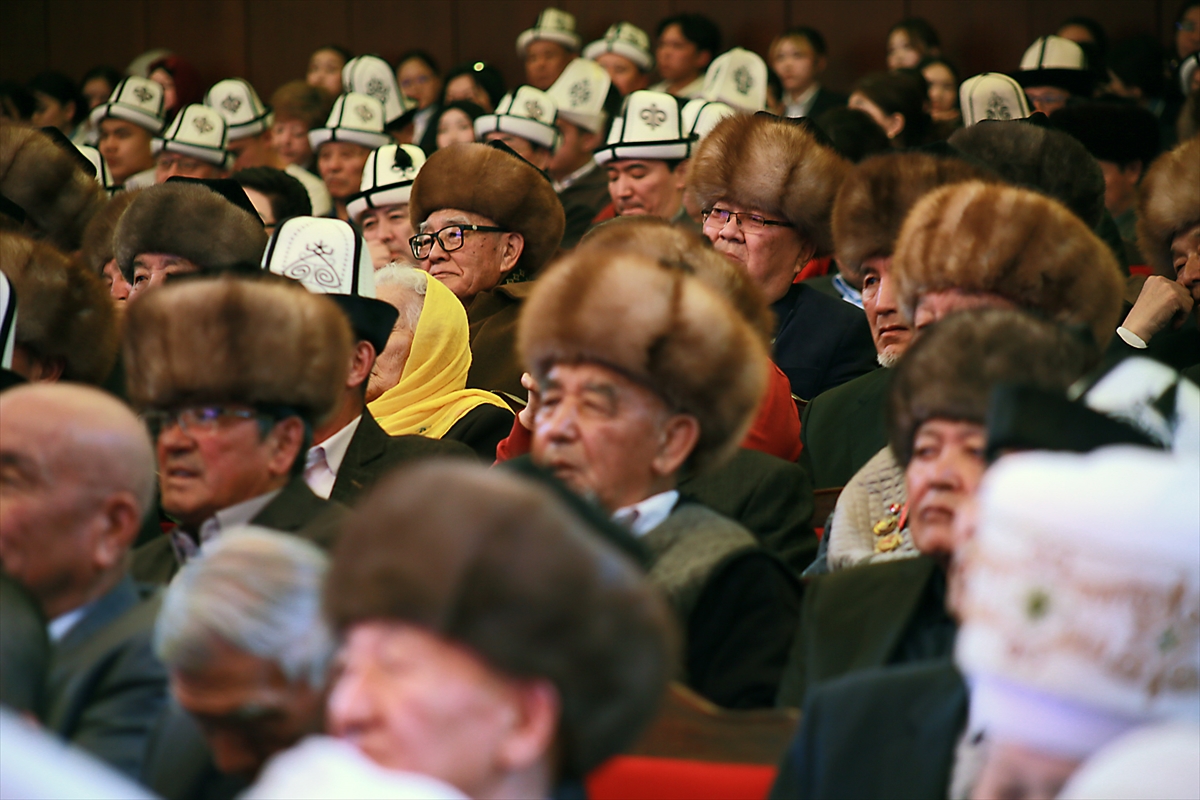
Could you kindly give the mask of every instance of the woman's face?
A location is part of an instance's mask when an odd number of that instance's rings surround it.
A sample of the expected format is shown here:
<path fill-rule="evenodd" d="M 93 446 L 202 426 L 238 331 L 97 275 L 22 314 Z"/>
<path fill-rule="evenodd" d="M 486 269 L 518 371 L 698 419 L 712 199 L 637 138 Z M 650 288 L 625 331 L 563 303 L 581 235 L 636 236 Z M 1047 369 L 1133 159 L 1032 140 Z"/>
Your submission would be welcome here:
<path fill-rule="evenodd" d="M 815 54 L 811 45 L 805 39 L 795 37 L 782 40 L 777 46 L 771 61 L 771 66 L 778 75 L 786 93 L 800 95 L 810 87 L 823 70 L 824 60 Z"/>
<path fill-rule="evenodd" d="M 161 67 L 156 69 L 149 75 L 149 79 L 158 83 L 163 87 L 164 95 L 164 108 L 170 110 L 175 109 L 178 100 L 176 90 L 174 78 L 166 69 Z"/>
<path fill-rule="evenodd" d="M 344 58 L 334 50 L 322 49 L 314 52 L 310 58 L 306 76 L 306 84 L 322 88 L 334 96 L 340 95 L 342 91 L 342 70 L 345 65 Z"/>
<path fill-rule="evenodd" d="M 928 91 L 929 95 L 931 114 L 935 119 L 958 113 L 958 90 L 957 83 L 952 72 L 943 64 L 935 62 L 930 64 L 923 69 L 922 73 L 929 85 Z"/>
<path fill-rule="evenodd" d="M 86 98 L 88 110 L 95 108 L 106 101 L 111 94 L 114 87 L 110 85 L 106 79 L 102 77 L 95 77 L 88 80 L 82 87 L 82 94 Z"/>
<path fill-rule="evenodd" d="M 898 28 L 889 34 L 887 46 L 887 66 L 890 71 L 903 68 L 915 68 L 922 58 L 923 53 L 918 44 L 912 40 L 907 31 Z"/>
<path fill-rule="evenodd" d="M 470 74 L 456 76 L 446 85 L 445 100 L 447 104 L 461 100 L 473 102 L 481 106 L 487 113 L 491 113 L 494 109 L 489 96 Z"/>
<path fill-rule="evenodd" d="M 1200 6 L 1192 6 L 1183 16 L 1177 29 L 1175 41 L 1176 45 L 1176 53 L 1181 60 L 1194 52 L 1200 51 Z"/>
<path fill-rule="evenodd" d="M 35 110 L 31 118 L 31 122 L 38 127 L 55 127 L 70 135 L 75 109 L 75 104 L 72 100 L 64 104 L 55 98 L 43 92 L 34 92 L 36 104 Z"/>
<path fill-rule="evenodd" d="M 922 554 L 931 556 L 943 563 L 948 563 L 957 545 L 956 516 L 973 499 L 985 470 L 986 427 L 977 423 L 935 418 L 923 422 L 914 435 L 912 457 L 906 469 L 909 529 L 915 546 Z"/>
<path fill-rule="evenodd" d="M 272 145 L 281 158 L 288 164 L 294 164 L 306 168 L 312 163 L 313 154 L 308 136 L 309 129 L 304 121 L 296 119 L 281 119 L 277 117 L 272 130 Z"/>
<path fill-rule="evenodd" d="M 472 119 L 461 109 L 447 109 L 439 119 L 436 138 L 438 150 L 444 148 L 454 143 L 470 143 L 475 141 Z"/>
<path fill-rule="evenodd" d="M 418 58 L 411 58 L 400 65 L 397 74 L 397 79 L 402 92 L 406 96 L 417 102 L 418 108 L 423 109 L 433 104 L 438 98 L 441 92 L 442 84 L 439 78 L 424 61 Z"/>

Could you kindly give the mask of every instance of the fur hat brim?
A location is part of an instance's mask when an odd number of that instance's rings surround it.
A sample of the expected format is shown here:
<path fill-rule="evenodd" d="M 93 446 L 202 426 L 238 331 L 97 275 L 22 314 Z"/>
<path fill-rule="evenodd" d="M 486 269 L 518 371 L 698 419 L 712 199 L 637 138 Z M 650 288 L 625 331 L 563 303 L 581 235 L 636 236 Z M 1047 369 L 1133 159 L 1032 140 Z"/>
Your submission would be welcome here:
<path fill-rule="evenodd" d="M 1174 281 L 1177 277 L 1171 252 L 1171 242 L 1179 234 L 1200 223 L 1200 137 L 1194 137 L 1156 160 L 1142 180 L 1137 197 L 1137 230 L 1140 250 L 1157 273 Z"/>

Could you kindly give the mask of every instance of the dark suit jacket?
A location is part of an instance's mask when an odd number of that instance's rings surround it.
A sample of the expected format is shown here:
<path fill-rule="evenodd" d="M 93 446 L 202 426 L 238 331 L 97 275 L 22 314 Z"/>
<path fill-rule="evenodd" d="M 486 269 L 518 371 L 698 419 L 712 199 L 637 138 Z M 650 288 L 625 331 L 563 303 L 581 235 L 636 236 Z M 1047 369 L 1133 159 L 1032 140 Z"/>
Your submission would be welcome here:
<path fill-rule="evenodd" d="M 792 286 L 786 295 L 772 306 L 778 321 L 774 349 L 774 361 L 788 377 L 795 395 L 807 401 L 825 391 L 876 368 L 876 352 L 864 312 L 846 302 L 832 298 L 800 283 Z"/>
<path fill-rule="evenodd" d="M 779 800 L 830 798 L 920 798 L 946 800 L 958 741 L 967 721 L 968 692 L 962 678 L 949 659 L 935 661 L 863 671 L 816 688 L 805 705 L 800 728 L 779 769 L 770 797 Z"/>
<path fill-rule="evenodd" d="M 153 654 L 152 631 L 161 600 L 157 595 L 145 597 L 128 575 L 106 594 L 97 600 L 61 641 L 53 645 L 50 669 L 47 678 L 46 727 L 135 780 L 139 776 L 150 733 L 167 699 L 167 671 Z"/>
<path fill-rule="evenodd" d="M 533 288 L 533 281 L 505 284 L 476 296 L 468 309 L 472 362 L 467 381 L 467 387 L 507 393 L 523 399 L 528 392 L 520 385 L 520 378 L 524 370 L 516 350 L 516 329 L 523 300 Z"/>
<path fill-rule="evenodd" d="M 1127 357 L 1140 355 L 1159 361 L 1181 372 L 1200 363 L 1200 330 L 1197 326 L 1196 310 L 1194 309 L 1184 320 L 1179 330 L 1169 326 L 1152 337 L 1146 349 L 1139 349 L 1129 346 L 1115 333 L 1109 343 L 1105 356 L 1106 364 L 1111 365 Z M 1124 304 L 1121 320 L 1128 315 L 1131 305 Z"/>
<path fill-rule="evenodd" d="M 489 467 L 495 462 L 497 445 L 511 432 L 514 421 L 514 414 L 510 409 L 489 405 L 480 405 L 473 409 L 456 422 L 444 435 L 443 440 L 458 442 L 470 449 Z"/>
<path fill-rule="evenodd" d="M 172 700 L 169 700 L 152 733 L 140 779 L 142 784 L 166 800 L 231 800 L 248 787 L 248 779 L 225 775 L 218 771 L 213 761 L 211 751 L 200 729 L 191 716 Z"/>
<path fill-rule="evenodd" d="M 301 477 L 293 477 L 273 500 L 251 520 L 250 524 L 295 534 L 312 542 L 325 550 L 330 550 L 337 537 L 346 509 L 341 503 L 320 498 L 313 494 Z M 136 549 L 133 554 L 132 573 L 135 579 L 146 583 L 167 584 L 178 570 L 179 564 L 168 537 L 164 535 Z"/>
<path fill-rule="evenodd" d="M 590 228 L 593 220 L 610 201 L 607 173 L 603 167 L 596 165 L 593 169 L 558 195 L 563 206 L 566 217 L 566 224 L 561 248 L 570 249 L 576 246 L 581 238 Z"/>
<path fill-rule="evenodd" d="M 808 583 L 800 627 L 780 688 L 779 705 L 800 706 L 813 687 L 846 674 L 874 667 L 949 657 L 953 649 L 955 625 L 945 608 L 945 579 L 943 570 L 930 558 L 920 557 L 857 567 L 820 576 Z"/>
<path fill-rule="evenodd" d="M 808 116 L 815 120 L 824 112 L 830 109 L 846 106 L 848 101 L 848 95 L 831 91 L 825 87 L 821 87 L 818 92 L 809 110 Z"/>
<path fill-rule="evenodd" d="M 433 439 L 419 435 L 389 436 L 368 411 L 364 410 L 357 429 L 348 446 L 330 494 L 330 499 L 348 506 L 352 504 L 380 478 L 389 471 L 417 459 L 438 456 L 456 457 L 471 456 L 470 448 L 455 441 Z"/>
<path fill-rule="evenodd" d="M 845 486 L 857 471 L 886 444 L 885 409 L 893 371 L 888 369 L 876 369 L 819 395 L 804 409 L 801 420 L 801 439 L 803 446 L 799 462 L 810 474 L 815 489 Z"/>
<path fill-rule="evenodd" d="M 19 583 L 0 569 L 0 704 L 14 710 L 38 715 L 42 713 L 45 690 L 45 678 L 51 654 L 45 621 L 37 603 Z"/>
<path fill-rule="evenodd" d="M 806 472 L 795 464 L 759 451 L 739 448 L 733 458 L 722 466 L 699 475 L 682 476 L 678 488 L 683 497 L 697 501 L 720 514 L 736 521 L 752 533 L 763 548 L 777 556 L 797 574 L 807 567 L 816 556 L 818 542 L 810 524 L 813 508 L 812 484 Z"/>

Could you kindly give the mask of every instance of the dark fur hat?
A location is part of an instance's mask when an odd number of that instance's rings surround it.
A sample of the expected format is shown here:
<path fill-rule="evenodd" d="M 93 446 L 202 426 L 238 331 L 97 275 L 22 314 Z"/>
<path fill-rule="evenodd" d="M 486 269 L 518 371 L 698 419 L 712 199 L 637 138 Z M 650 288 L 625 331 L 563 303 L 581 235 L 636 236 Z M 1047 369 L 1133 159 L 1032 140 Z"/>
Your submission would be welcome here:
<path fill-rule="evenodd" d="M 967 156 L 981 162 L 1011 183 L 1039 191 L 1058 200 L 1078 216 L 1091 229 L 1096 228 L 1103 216 L 1105 181 L 1099 164 L 1079 141 L 1064 132 L 1017 121 L 987 120 L 955 132 L 949 139 L 949 144 Z"/>
<path fill-rule="evenodd" d="M 138 298 L 127 310 L 123 346 L 129 400 L 136 408 L 167 408 L 187 403 L 226 402 L 290 407 L 315 426 L 336 409 L 349 368 L 352 336 L 346 315 L 327 297 L 310 293 L 297 284 L 225 276 L 174 282 Z"/>
<path fill-rule="evenodd" d="M 38 359 L 61 360 L 64 366 L 62 379 L 98 385 L 109 375 L 115 362 L 119 340 L 118 324 L 113 303 L 101 279 L 48 244 L 14 233 L 0 233 L 0 266 L 11 281 L 17 300 L 16 343 Z"/>
<path fill-rule="evenodd" d="M 1016 310 L 981 309 L 957 312 L 936 323 L 919 336 L 895 370 L 890 391 L 887 423 L 890 446 L 899 463 L 906 465 L 910 462 L 915 434 L 922 423 L 934 418 L 985 424 L 992 390 L 1001 384 L 1016 384 L 1061 393 L 1094 364 L 1099 352 L 1063 327 Z"/>
<path fill-rule="evenodd" d="M 72 252 L 78 249 L 84 229 L 90 219 L 104 204 L 106 197 L 104 190 L 80 165 L 74 157 L 41 131 L 6 120 L 0 120 L 0 194 L 22 208 L 39 233 L 64 252 Z"/>
<path fill-rule="evenodd" d="M 131 203 L 142 190 L 134 189 L 120 192 L 109 199 L 102 209 L 93 216 L 84 230 L 81 245 L 83 263 L 89 270 L 101 275 L 104 265 L 114 258 L 114 235 L 117 224 Z"/>
<path fill-rule="evenodd" d="M 424 164 L 413 183 L 409 203 L 410 217 L 415 230 L 430 215 L 439 209 L 452 208 L 479 214 L 494 220 L 499 226 L 524 236 L 524 249 L 516 267 L 532 278 L 554 256 L 561 242 L 565 226 L 565 212 L 549 180 L 537 169 L 520 157 L 486 145 L 475 143 L 463 143 L 437 150 Z"/>
<path fill-rule="evenodd" d="M 1174 280 L 1176 276 L 1170 249 L 1173 238 L 1200 222 L 1200 137 L 1194 137 L 1157 159 L 1146 174 L 1140 184 L 1137 201 L 1137 229 L 1140 250 L 1149 261 L 1156 273 Z"/>
<path fill-rule="evenodd" d="M 735 451 L 750 424 L 765 387 L 769 360 L 764 340 L 723 297 L 677 268 L 664 267 L 639 254 L 587 248 L 560 261 L 539 280 L 523 307 L 518 330 L 518 347 L 528 371 L 543 377 L 555 363 L 593 362 L 607 366 L 658 393 L 673 409 L 698 418 L 701 434 L 689 462 L 699 470 L 718 464 Z"/>
<path fill-rule="evenodd" d="M 735 115 L 722 120 L 701 142 L 691 160 L 688 173 L 688 188 L 706 209 L 722 200 L 780 216 L 795 225 L 800 234 L 815 246 L 817 257 L 832 252 L 830 217 L 836 193 L 851 165 L 831 149 L 820 144 L 805 127 L 766 115 Z"/>
<path fill-rule="evenodd" d="M 184 182 L 170 182 L 143 189 L 121 217 L 114 234 L 114 250 L 119 267 L 132 284 L 134 258 L 141 253 L 164 253 L 186 258 L 206 273 L 223 271 L 238 266 L 257 266 L 261 261 L 268 237 L 261 222 L 217 193 L 201 185 Z"/>
<path fill-rule="evenodd" d="M 551 779 L 580 778 L 631 743 L 654 715 L 674 667 L 676 637 L 670 613 L 663 600 L 627 557 L 617 552 L 545 488 L 512 474 L 457 462 L 433 460 L 411 466 L 384 479 L 347 522 L 335 549 L 324 595 L 328 615 L 338 632 L 370 620 L 403 621 L 467 646 L 495 670 L 517 679 L 548 679 L 557 689 L 561 703 L 554 750 L 558 763 Z M 457 487 L 456 502 L 430 503 L 449 486 Z"/>
<path fill-rule="evenodd" d="M 861 283 L 861 264 L 866 258 L 892 256 L 904 220 L 910 210 L 923 195 L 940 186 L 970 180 L 999 181 L 997 177 L 958 158 L 943 158 L 923 153 L 910 152 L 882 154 L 868 159 L 853 167 L 839 189 L 833 206 L 832 227 L 838 267 L 857 284 Z"/>
<path fill-rule="evenodd" d="M 897 282 L 897 301 L 910 322 L 922 294 L 950 289 L 998 295 L 1025 309 L 1036 310 L 1057 322 L 1088 326 L 1100 347 L 1105 347 L 1115 330 L 1121 308 L 1124 281 L 1111 250 L 1063 205 L 1040 194 L 1016 187 L 975 181 L 946 186 L 929 193 L 918 202 L 905 221 L 897 242 L 892 269 Z"/>

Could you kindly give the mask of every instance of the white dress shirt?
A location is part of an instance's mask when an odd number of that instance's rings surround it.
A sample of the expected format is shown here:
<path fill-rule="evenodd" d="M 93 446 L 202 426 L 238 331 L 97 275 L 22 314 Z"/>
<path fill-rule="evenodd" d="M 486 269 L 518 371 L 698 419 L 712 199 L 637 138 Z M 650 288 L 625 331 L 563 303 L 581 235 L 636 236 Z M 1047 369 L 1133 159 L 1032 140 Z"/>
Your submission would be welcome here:
<path fill-rule="evenodd" d="M 626 527 L 637 537 L 643 536 L 665 521 L 678 502 L 679 494 L 678 490 L 671 490 L 651 496 L 636 504 L 618 509 L 612 516 L 613 521 Z"/>
<path fill-rule="evenodd" d="M 807 117 L 811 110 L 812 106 L 821 87 L 819 82 L 814 82 L 809 88 L 800 95 L 793 99 L 790 97 L 785 98 L 786 103 L 785 108 L 785 116 L 792 118 L 796 118 Z"/>
<path fill-rule="evenodd" d="M 349 445 L 361 421 L 361 414 L 337 432 L 321 443 L 310 448 L 307 455 L 305 473 L 305 481 L 314 494 L 324 499 L 328 499 L 336 481 L 337 473 L 343 461 Z"/>

